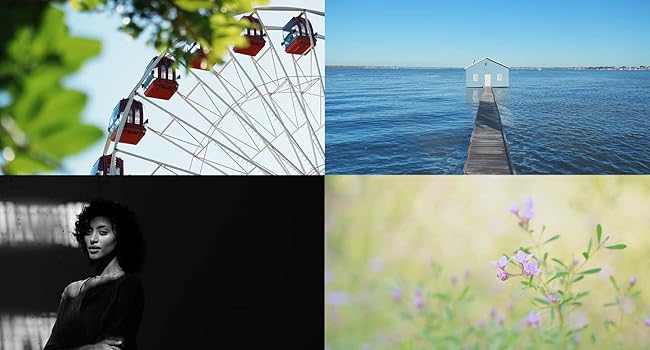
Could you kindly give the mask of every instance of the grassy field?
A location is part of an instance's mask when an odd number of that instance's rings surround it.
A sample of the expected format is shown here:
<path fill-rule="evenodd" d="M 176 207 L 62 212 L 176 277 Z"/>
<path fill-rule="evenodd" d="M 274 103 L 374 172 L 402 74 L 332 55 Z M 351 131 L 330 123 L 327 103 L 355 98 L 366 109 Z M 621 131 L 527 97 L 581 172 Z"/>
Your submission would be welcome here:
<path fill-rule="evenodd" d="M 325 251 L 325 319 L 326 349 L 350 349 L 646 349 L 650 346 L 650 302 L 650 176 L 474 176 L 470 177 L 442 176 L 328 176 L 326 180 Z M 519 249 L 531 253 L 541 272 L 523 276 L 521 265 L 511 260 L 504 269 L 507 278 L 504 282 L 497 277 L 498 268 L 490 262 L 504 255 L 511 259 Z M 599 224 L 603 227 L 600 236 L 596 230 Z"/>

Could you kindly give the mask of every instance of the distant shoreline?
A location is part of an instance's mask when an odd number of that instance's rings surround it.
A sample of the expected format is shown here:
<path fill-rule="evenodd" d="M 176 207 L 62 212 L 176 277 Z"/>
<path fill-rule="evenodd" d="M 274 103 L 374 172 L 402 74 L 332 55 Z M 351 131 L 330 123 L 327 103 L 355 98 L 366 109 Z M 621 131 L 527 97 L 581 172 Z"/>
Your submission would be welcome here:
<path fill-rule="evenodd" d="M 511 70 L 596 70 L 619 71 L 627 71 L 650 70 L 650 66 L 597 66 L 593 67 L 588 67 L 510 67 Z M 397 66 L 359 66 L 337 65 L 326 65 L 326 69 L 384 69 L 388 70 L 403 69 L 464 69 L 464 67 L 419 67 Z"/>

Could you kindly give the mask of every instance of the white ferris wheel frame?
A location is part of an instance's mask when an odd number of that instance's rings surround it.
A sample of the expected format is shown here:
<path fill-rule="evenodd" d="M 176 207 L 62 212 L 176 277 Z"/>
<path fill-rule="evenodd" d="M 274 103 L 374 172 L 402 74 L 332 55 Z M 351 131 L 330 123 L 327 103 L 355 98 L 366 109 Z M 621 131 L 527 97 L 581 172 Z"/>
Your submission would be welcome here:
<path fill-rule="evenodd" d="M 111 153 L 110 166 L 107 175 L 118 175 L 116 160 L 116 156 L 118 152 L 159 165 L 156 169 L 163 168 L 175 174 L 174 170 L 190 175 L 201 175 L 195 172 L 124 150 L 118 147 L 121 136 L 135 96 L 143 99 L 170 115 L 173 121 L 181 123 L 197 132 L 212 142 L 253 166 L 267 175 L 274 175 L 271 171 L 247 156 L 240 153 L 201 130 L 137 92 L 151 72 L 147 69 L 128 95 L 128 100 L 116 131 L 108 134 L 102 155 L 106 156 L 112 142 L 114 146 Z M 300 167 L 294 164 L 281 152 L 272 152 L 273 156 L 283 157 L 285 161 L 301 175 L 324 175 L 324 145 L 319 141 L 311 124 L 304 105 L 300 101 L 295 86 L 290 80 L 290 76 L 281 61 L 271 39 L 269 41 L 271 54 L 275 54 L 285 77 L 287 77 L 292 94 L 297 98 L 299 105 L 306 117 L 306 123 L 309 129 L 311 137 L 316 140 L 317 149 L 313 152 L 317 152 L 323 157 L 323 164 L 313 164 L 305 154 L 301 146 L 294 140 L 292 135 L 278 118 L 291 142 L 294 152 L 300 151 L 309 163 L 313 171 L 307 171 L 301 161 Z M 252 13 L 259 19 L 264 35 L 270 38 L 268 31 L 283 31 L 283 26 L 265 26 L 257 11 L 299 11 L 307 21 L 307 13 L 325 17 L 325 12 L 302 8 L 292 7 L 271 6 L 269 7 L 256 7 Z M 309 53 L 313 53 L 322 93 L 324 97 L 324 88 L 323 77 L 318 58 L 314 51 L 315 44 L 314 38 L 324 40 L 325 36 L 318 33 L 314 35 L 311 25 L 306 25 L 310 42 L 310 48 Z M 169 48 L 162 51 L 153 61 L 149 63 L 149 67 L 156 67 L 161 60 L 169 53 Z M 209 89 L 217 98 L 222 98 L 194 73 L 188 69 L 192 76 Z M 228 53 L 232 62 L 241 66 L 230 47 Z M 236 114 L 240 119 L 245 121 L 230 104 L 223 100 L 222 102 L 229 106 L 230 111 Z M 267 148 L 274 148 L 273 144 L 267 140 L 264 140 Z M 213 166 L 220 174 L 227 175 L 224 171 Z M 261 97 L 263 95 L 254 83 L 254 88 Z M 194 159 L 198 157 L 185 149 Z M 285 164 L 278 160 L 278 164 L 285 168 Z M 247 73 L 243 71 L 251 83 L 253 83 Z M 215 74 L 216 65 L 210 71 Z M 115 140 L 111 141 L 112 134 L 115 133 Z M 178 95 L 187 102 L 186 96 Z M 267 99 L 261 98 L 268 105 Z M 160 136 L 160 132 L 152 131 Z M 174 143 L 171 139 L 166 141 Z M 256 135 L 263 138 L 261 134 Z M 184 62 L 179 62 L 184 66 Z"/>

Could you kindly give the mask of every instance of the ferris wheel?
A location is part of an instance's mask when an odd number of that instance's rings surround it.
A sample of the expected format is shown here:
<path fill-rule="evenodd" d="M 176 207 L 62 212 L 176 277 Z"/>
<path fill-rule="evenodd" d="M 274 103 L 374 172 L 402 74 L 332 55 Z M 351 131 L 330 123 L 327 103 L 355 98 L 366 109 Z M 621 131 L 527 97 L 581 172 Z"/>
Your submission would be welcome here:
<path fill-rule="evenodd" d="M 195 55 L 192 62 L 178 62 L 184 69 L 173 69 L 173 58 L 163 53 L 153 58 L 128 96 L 118 101 L 109 121 L 108 134 L 103 152 L 90 173 L 100 175 L 124 175 L 132 165 L 137 165 L 141 174 L 209 175 L 324 175 L 324 66 L 324 12 L 294 7 L 259 7 L 243 17 L 256 26 L 241 33 L 247 38 L 249 46 L 229 48 L 221 63 L 207 70 L 201 58 L 206 54 L 196 45 L 181 43 Z"/>

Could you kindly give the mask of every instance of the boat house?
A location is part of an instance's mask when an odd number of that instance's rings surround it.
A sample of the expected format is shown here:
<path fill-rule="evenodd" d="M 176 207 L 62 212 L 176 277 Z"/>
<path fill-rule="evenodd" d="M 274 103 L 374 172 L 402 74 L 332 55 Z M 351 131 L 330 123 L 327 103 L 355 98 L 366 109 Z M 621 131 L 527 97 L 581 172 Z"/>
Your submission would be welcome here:
<path fill-rule="evenodd" d="M 465 66 L 466 78 L 466 88 L 478 88 L 490 86 L 493 87 L 509 87 L 509 73 L 510 67 L 487 57 L 466 67 Z"/>

